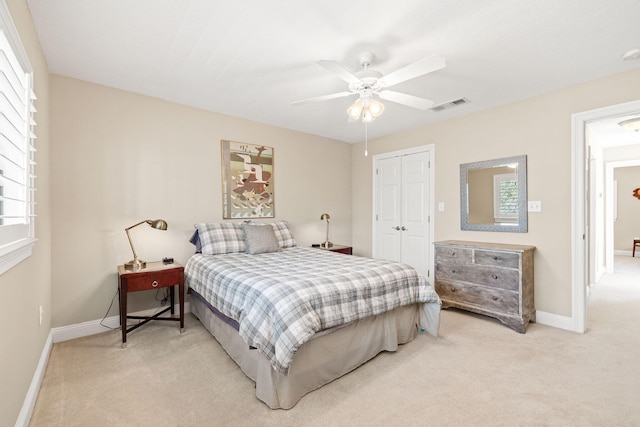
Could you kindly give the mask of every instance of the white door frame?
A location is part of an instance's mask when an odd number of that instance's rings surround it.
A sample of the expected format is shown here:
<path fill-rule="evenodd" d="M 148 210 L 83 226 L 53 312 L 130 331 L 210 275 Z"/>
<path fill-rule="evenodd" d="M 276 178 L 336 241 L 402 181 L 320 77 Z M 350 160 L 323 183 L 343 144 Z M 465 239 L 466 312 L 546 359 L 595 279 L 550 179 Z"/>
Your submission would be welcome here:
<path fill-rule="evenodd" d="M 412 148 L 374 155 L 372 159 L 372 181 L 373 186 L 372 191 L 372 255 L 376 255 L 376 212 L 377 208 L 376 181 L 376 169 L 378 160 L 394 157 L 424 152 L 429 152 L 430 165 L 429 172 L 429 219 L 429 245 L 433 248 L 434 238 L 434 220 L 435 166 L 435 144 L 429 144 Z M 431 251 L 431 256 L 428 262 L 428 269 L 430 273 L 430 277 L 426 278 L 429 283 L 433 283 L 434 265 L 434 260 L 433 251 Z"/>
<path fill-rule="evenodd" d="M 640 109 L 640 100 L 578 113 L 572 115 L 572 198 L 572 322 L 574 331 L 582 333 L 586 332 L 587 315 L 586 296 L 588 281 L 588 277 L 586 273 L 587 259 L 587 241 L 585 217 L 587 206 L 585 206 L 585 194 L 586 188 L 585 184 L 586 140 L 585 129 L 588 122 L 619 116 L 636 112 Z"/>

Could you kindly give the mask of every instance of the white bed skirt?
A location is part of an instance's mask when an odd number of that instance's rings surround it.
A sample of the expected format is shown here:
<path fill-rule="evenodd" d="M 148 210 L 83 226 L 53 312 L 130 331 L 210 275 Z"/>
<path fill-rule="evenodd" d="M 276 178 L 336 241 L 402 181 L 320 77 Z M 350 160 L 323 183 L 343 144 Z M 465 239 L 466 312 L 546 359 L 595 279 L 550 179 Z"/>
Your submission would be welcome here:
<path fill-rule="evenodd" d="M 256 397 L 273 409 L 290 409 L 306 394 L 353 370 L 383 351 L 396 351 L 399 344 L 407 343 L 416 337 L 421 316 L 425 316 L 423 304 L 415 304 L 398 308 L 390 312 L 367 318 L 316 336 L 298 349 L 286 375 L 276 372 L 267 359 L 254 349 L 250 349 L 234 328 L 214 314 L 199 297 L 191 298 L 191 310 L 248 377 L 256 383 Z M 435 329 L 437 335 L 437 323 Z"/>

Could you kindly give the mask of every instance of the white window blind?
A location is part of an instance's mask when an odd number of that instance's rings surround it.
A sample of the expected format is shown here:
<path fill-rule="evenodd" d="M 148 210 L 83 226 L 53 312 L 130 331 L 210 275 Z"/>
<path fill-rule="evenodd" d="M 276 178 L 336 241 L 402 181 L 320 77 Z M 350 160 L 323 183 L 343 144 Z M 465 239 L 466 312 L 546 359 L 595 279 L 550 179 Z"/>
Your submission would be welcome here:
<path fill-rule="evenodd" d="M 511 173 L 509 174 L 498 174 L 494 175 L 494 220 L 498 223 L 503 223 L 518 222 L 518 185 L 516 173 Z"/>
<path fill-rule="evenodd" d="M 35 240 L 34 220 L 35 214 L 35 148 L 34 144 L 36 136 L 34 130 L 36 125 L 34 117 L 36 110 L 34 104 L 36 98 L 33 89 L 33 73 L 27 57 L 4 1 L 0 5 L 0 274 L 31 254 L 31 249 Z"/>

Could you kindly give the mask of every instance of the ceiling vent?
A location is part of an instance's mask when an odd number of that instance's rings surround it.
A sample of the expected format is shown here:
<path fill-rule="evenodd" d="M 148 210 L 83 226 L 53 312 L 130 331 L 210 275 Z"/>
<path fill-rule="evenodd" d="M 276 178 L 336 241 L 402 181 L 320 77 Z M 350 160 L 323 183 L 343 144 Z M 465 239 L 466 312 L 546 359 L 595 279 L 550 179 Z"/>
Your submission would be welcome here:
<path fill-rule="evenodd" d="M 440 104 L 432 108 L 431 109 L 431 110 L 436 111 L 441 111 L 447 109 L 448 109 L 466 104 L 470 102 L 467 98 L 461 98 L 456 100 Z"/>

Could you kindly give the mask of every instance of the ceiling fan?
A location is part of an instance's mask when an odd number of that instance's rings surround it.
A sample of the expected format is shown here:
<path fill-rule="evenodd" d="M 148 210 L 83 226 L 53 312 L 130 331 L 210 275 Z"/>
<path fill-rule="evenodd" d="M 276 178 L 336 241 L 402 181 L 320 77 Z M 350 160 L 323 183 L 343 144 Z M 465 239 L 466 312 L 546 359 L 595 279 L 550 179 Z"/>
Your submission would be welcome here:
<path fill-rule="evenodd" d="M 298 105 L 329 100 L 358 94 L 358 99 L 347 111 L 350 121 L 355 121 L 360 119 L 364 122 L 370 122 L 380 115 L 384 109 L 384 105 L 375 98 L 376 96 L 381 99 L 423 110 L 430 108 L 434 103 L 430 100 L 407 94 L 387 89 L 392 86 L 438 70 L 445 67 L 445 59 L 437 55 L 431 55 L 386 75 L 373 69 L 369 68 L 375 55 L 369 51 L 358 55 L 358 60 L 363 69 L 356 74 L 335 61 L 329 60 L 319 60 L 317 64 L 334 73 L 349 84 L 347 91 L 300 100 L 292 103 L 292 105 Z"/>

